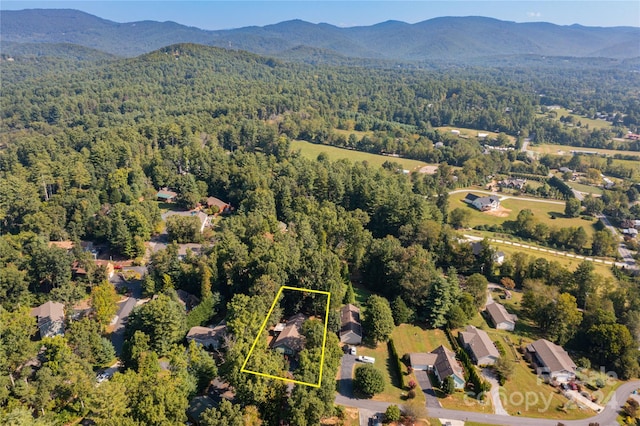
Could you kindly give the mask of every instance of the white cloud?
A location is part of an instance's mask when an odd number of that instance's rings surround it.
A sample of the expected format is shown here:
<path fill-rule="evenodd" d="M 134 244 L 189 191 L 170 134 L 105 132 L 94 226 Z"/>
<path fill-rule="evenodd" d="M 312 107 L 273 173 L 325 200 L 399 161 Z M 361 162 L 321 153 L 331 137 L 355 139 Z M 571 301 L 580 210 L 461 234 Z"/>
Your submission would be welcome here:
<path fill-rule="evenodd" d="M 527 16 L 531 18 L 538 18 L 542 16 L 543 15 L 539 12 L 527 12 Z"/>

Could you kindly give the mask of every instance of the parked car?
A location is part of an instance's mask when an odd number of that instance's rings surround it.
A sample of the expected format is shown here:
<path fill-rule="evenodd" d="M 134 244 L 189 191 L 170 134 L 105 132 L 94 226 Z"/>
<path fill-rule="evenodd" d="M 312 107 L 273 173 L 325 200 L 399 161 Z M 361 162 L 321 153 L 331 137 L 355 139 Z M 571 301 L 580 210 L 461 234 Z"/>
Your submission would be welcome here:
<path fill-rule="evenodd" d="M 104 373 L 101 373 L 97 375 L 96 379 L 98 383 L 102 383 L 104 381 L 109 379 L 109 378 L 108 374 Z"/>
<path fill-rule="evenodd" d="M 355 346 L 349 346 L 347 350 L 350 355 L 357 355 L 357 351 Z"/>
<path fill-rule="evenodd" d="M 374 364 L 375 362 L 375 358 L 366 356 L 358 356 L 357 359 L 358 361 L 366 363 Z"/>

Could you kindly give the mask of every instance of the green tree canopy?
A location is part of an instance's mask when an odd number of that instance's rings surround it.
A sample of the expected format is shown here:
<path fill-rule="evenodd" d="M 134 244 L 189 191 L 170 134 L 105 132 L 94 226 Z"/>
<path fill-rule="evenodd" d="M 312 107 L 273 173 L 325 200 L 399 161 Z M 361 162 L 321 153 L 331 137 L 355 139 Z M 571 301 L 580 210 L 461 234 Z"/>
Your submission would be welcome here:
<path fill-rule="evenodd" d="M 354 387 L 365 395 L 372 396 L 383 391 L 385 386 L 384 378 L 382 373 L 372 365 L 369 364 L 358 366 L 355 370 Z"/>
<path fill-rule="evenodd" d="M 367 299 L 366 306 L 366 311 L 363 322 L 364 334 L 375 343 L 388 340 L 394 327 L 394 322 L 393 317 L 389 303 L 385 298 L 376 295 L 372 295 Z"/>

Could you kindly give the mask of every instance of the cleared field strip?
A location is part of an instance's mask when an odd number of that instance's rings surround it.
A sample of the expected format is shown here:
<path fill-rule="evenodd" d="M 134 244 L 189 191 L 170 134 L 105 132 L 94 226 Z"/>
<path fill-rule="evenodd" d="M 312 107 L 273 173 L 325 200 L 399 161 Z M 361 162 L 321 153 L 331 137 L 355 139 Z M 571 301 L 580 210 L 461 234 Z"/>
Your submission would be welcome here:
<path fill-rule="evenodd" d="M 565 155 L 571 155 L 571 151 L 588 152 L 592 152 L 608 156 L 613 156 L 617 154 L 624 155 L 629 155 L 638 157 L 640 160 L 640 152 L 638 151 L 615 150 L 584 147 L 577 147 L 565 145 L 545 144 L 539 145 L 529 145 L 528 150 L 544 154 Z"/>
<path fill-rule="evenodd" d="M 291 150 L 300 150 L 301 155 L 309 159 L 315 160 L 320 153 L 325 153 L 330 160 L 334 161 L 342 159 L 347 159 L 353 162 L 358 162 L 365 161 L 374 166 L 381 167 L 386 161 L 398 163 L 406 170 L 415 171 L 430 164 L 417 160 L 374 154 L 353 150 L 336 147 L 327 145 L 315 144 L 305 141 L 295 140 L 291 142 Z M 438 164 L 432 164 L 434 167 Z"/>

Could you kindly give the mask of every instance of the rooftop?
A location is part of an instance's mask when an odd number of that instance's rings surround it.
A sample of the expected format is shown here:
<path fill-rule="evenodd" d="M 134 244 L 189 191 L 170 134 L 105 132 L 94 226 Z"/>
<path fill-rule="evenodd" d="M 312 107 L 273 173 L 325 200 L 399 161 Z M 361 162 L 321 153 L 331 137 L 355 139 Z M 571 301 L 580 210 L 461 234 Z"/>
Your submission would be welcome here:
<path fill-rule="evenodd" d="M 469 325 L 464 331 L 460 333 L 463 344 L 468 345 L 476 358 L 479 360 L 484 357 L 488 356 L 492 356 L 498 359 L 500 355 L 493 342 L 485 331 L 476 328 L 476 327 Z"/>
<path fill-rule="evenodd" d="M 575 363 L 571 359 L 566 351 L 561 347 L 545 339 L 540 339 L 526 346 L 527 351 L 531 353 L 536 353 L 539 361 L 544 364 L 543 367 L 547 367 L 552 372 L 565 370 L 568 371 L 575 371 L 576 367 Z"/>
<path fill-rule="evenodd" d="M 515 322 L 516 318 L 511 314 L 509 314 L 505 307 L 499 303 L 494 302 L 486 305 L 486 311 L 490 317 L 491 317 L 495 324 L 498 324 L 504 322 Z"/>

